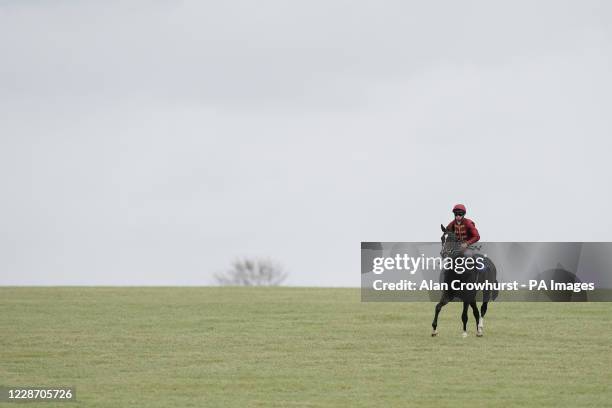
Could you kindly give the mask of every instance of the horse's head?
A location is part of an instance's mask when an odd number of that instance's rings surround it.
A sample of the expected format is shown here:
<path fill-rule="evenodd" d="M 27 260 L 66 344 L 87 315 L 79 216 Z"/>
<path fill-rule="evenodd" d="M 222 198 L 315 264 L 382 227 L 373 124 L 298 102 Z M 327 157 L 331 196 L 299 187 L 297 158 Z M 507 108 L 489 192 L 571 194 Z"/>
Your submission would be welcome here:
<path fill-rule="evenodd" d="M 461 242 L 457 238 L 455 233 L 450 229 L 445 228 L 441 223 L 441 229 L 443 233 L 442 238 L 441 236 L 442 248 L 440 254 L 443 258 L 450 257 L 458 257 L 461 253 Z"/>

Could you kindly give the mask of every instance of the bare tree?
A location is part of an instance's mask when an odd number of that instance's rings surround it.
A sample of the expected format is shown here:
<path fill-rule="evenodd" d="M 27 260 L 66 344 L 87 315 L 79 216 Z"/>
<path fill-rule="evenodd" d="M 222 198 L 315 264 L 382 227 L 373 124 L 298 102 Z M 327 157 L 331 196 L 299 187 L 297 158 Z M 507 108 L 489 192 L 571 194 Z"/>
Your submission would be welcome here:
<path fill-rule="evenodd" d="M 268 259 L 251 259 L 245 258 L 234 261 L 231 266 L 225 273 L 219 274 L 215 274 L 215 279 L 220 285 L 231 286 L 276 286 L 280 284 L 287 278 L 287 274 L 279 264 Z"/>

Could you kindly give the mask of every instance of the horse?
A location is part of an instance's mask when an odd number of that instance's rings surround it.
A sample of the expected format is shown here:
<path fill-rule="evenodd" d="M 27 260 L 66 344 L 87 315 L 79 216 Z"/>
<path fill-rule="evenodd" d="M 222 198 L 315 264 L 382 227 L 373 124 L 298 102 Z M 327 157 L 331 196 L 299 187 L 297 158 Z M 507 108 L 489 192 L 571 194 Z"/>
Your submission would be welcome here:
<path fill-rule="evenodd" d="M 470 255 L 475 261 L 475 266 L 471 269 L 466 267 L 463 273 L 457 272 L 456 260 L 466 257 L 459 241 L 454 232 L 441 225 L 443 234 L 441 238 L 442 248 L 440 254 L 443 259 L 449 258 L 453 260 L 453 268 L 443 269 L 441 275 L 441 280 L 446 284 L 439 301 L 436 305 L 434 318 L 432 324 L 433 330 L 431 336 L 435 337 L 438 333 L 437 329 L 438 317 L 442 307 L 457 297 L 463 302 L 462 320 L 463 324 L 463 337 L 467 337 L 468 305 L 472 308 L 473 314 L 476 321 L 476 335 L 481 338 L 484 333 L 484 317 L 487 312 L 489 301 L 497 298 L 498 290 L 483 290 L 483 302 L 479 312 L 476 302 L 477 289 L 453 290 L 451 282 L 456 280 L 462 284 L 467 283 L 482 283 L 486 282 L 497 283 L 496 276 L 496 267 L 488 257 L 478 254 Z M 479 249 L 475 247 L 469 247 L 470 250 Z"/>

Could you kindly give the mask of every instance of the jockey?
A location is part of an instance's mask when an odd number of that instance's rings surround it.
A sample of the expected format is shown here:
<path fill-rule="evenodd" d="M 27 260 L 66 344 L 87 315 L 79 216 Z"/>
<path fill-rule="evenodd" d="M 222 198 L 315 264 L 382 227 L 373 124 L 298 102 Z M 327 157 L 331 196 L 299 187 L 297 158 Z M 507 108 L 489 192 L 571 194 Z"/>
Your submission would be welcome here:
<path fill-rule="evenodd" d="M 447 230 L 455 231 L 454 232 L 457 238 L 461 243 L 461 247 L 464 251 L 469 246 L 479 241 L 480 237 L 478 230 L 477 230 L 473 221 L 464 217 L 466 213 L 466 207 L 462 204 L 458 204 L 453 207 L 453 212 L 455 216 L 454 220 L 447 225 Z"/>

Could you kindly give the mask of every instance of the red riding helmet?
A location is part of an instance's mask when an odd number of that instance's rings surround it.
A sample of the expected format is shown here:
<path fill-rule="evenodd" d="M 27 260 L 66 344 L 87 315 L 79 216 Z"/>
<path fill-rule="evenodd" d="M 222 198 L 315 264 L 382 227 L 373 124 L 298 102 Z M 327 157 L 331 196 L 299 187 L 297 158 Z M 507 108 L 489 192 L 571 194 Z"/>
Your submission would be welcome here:
<path fill-rule="evenodd" d="M 458 204 L 453 207 L 453 213 L 458 214 L 465 215 L 466 211 L 466 207 L 462 204 Z"/>

